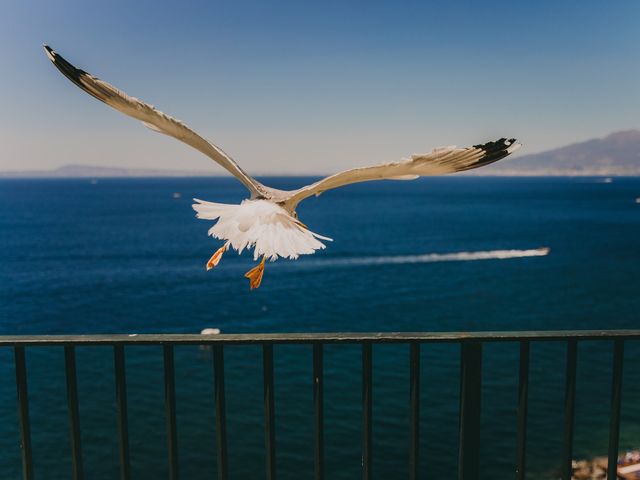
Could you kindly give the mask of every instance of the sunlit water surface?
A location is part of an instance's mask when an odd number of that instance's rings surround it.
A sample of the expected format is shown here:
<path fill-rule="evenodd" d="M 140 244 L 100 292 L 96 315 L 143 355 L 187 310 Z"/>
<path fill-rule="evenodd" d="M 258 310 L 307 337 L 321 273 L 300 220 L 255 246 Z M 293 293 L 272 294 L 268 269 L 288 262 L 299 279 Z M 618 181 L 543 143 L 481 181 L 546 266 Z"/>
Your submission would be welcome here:
<path fill-rule="evenodd" d="M 311 229 L 336 240 L 313 257 L 267 264 L 262 287 L 250 293 L 243 274 L 254 261 L 228 253 L 215 271 L 205 272 L 204 263 L 221 243 L 206 236 L 209 223 L 194 218 L 191 197 L 237 203 L 245 193 L 234 179 L 177 179 L 22 180 L 0 181 L 0 334 L 128 333 L 196 333 L 209 326 L 227 332 L 446 331 L 639 328 L 640 280 L 640 179 L 615 179 L 611 184 L 592 179 L 454 178 L 364 184 L 326 193 L 301 204 L 297 213 Z M 427 345 L 422 348 L 421 431 L 421 474 L 431 478 L 454 478 L 457 465 L 459 366 L 459 348 L 454 345 Z M 277 466 L 280 479 L 313 478 L 311 349 L 304 346 L 275 346 Z M 63 351 L 59 348 L 27 349 L 35 478 L 64 480 L 71 477 Z M 326 478 L 359 478 L 361 429 L 361 350 L 356 346 L 327 346 L 325 353 Z M 211 353 L 194 347 L 176 348 L 178 428 L 181 476 L 190 479 L 213 478 L 216 467 Z M 126 351 L 133 479 L 165 478 L 167 470 L 161 347 L 132 347 Z M 226 349 L 230 478 L 263 478 L 264 456 L 261 349 L 249 346 Z M 83 347 L 77 349 L 81 423 L 85 472 L 90 479 L 117 479 L 118 465 L 112 349 Z M 514 465 L 518 358 L 517 344 L 489 344 L 484 347 L 483 372 L 481 478 L 512 478 Z M 374 346 L 374 478 L 402 478 L 408 471 L 408 349 L 406 345 Z M 533 478 L 556 478 L 561 454 L 563 418 L 565 347 L 562 343 L 537 343 L 532 346 L 528 465 Z M 607 453 L 611 360 L 611 343 L 586 342 L 579 345 L 575 449 L 577 458 Z M 1 478 L 21 477 L 12 350 L 0 349 Z M 640 347 L 627 342 L 620 448 L 640 447 Z M 310 179 L 268 179 L 276 188 L 299 186 Z"/>

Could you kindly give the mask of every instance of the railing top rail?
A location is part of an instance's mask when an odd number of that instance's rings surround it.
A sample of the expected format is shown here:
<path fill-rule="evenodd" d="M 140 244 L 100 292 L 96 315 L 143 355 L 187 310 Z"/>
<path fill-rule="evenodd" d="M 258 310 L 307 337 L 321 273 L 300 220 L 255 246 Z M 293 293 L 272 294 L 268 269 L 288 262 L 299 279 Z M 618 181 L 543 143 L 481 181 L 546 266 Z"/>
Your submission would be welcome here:
<path fill-rule="evenodd" d="M 187 345 L 216 344 L 216 343 L 231 344 L 292 343 L 296 344 L 325 343 L 404 343 L 413 342 L 436 343 L 456 343 L 469 341 L 498 342 L 520 341 L 524 340 L 535 341 L 558 341 L 572 338 L 580 340 L 602 340 L 619 338 L 628 339 L 640 339 L 640 330 L 558 330 L 556 331 L 489 331 L 467 332 L 333 332 L 325 333 L 261 333 L 204 335 L 198 334 L 110 334 L 88 335 L 22 335 L 0 336 L 0 346 L 104 345 L 182 344 Z"/>

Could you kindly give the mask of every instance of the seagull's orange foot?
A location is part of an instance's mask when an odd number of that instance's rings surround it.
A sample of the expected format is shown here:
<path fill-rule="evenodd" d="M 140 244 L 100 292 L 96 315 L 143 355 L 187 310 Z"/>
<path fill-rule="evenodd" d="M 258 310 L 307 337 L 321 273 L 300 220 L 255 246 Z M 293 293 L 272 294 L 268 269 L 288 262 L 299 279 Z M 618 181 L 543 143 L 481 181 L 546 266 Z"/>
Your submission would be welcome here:
<path fill-rule="evenodd" d="M 250 285 L 251 290 L 258 288 L 260 286 L 262 279 L 264 270 L 264 266 L 266 257 L 263 255 L 262 261 L 255 267 L 248 271 L 244 276 L 249 279 Z"/>
<path fill-rule="evenodd" d="M 206 265 L 206 271 L 210 270 L 216 266 L 217 266 L 221 259 L 229 244 L 225 244 L 215 252 L 212 256 L 208 261 Z"/>

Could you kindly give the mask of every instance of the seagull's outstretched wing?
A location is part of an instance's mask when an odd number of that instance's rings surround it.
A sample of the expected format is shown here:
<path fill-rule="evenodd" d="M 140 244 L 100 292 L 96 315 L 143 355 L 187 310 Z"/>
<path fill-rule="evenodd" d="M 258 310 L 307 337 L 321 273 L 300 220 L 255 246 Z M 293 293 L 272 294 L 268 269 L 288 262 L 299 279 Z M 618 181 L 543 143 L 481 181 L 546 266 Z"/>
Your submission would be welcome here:
<path fill-rule="evenodd" d="M 43 45 L 48 57 L 63 74 L 84 91 L 115 109 L 140 121 L 153 130 L 173 137 L 195 148 L 211 158 L 226 169 L 243 183 L 255 197 L 263 194 L 264 186 L 251 177 L 238 166 L 228 155 L 215 145 L 200 136 L 180 121 L 125 93 L 84 71 L 76 68 L 48 46 Z"/>
<path fill-rule="evenodd" d="M 288 208 L 293 209 L 302 200 L 313 195 L 318 195 L 327 190 L 344 186 L 349 184 L 367 181 L 388 179 L 403 180 L 411 180 L 423 176 L 440 175 L 474 169 L 497 161 L 507 156 L 522 146 L 513 139 L 502 139 L 496 141 L 465 148 L 447 147 L 438 148 L 427 154 L 415 154 L 409 159 L 367 167 L 357 168 L 338 173 L 292 192 L 285 202 Z"/>

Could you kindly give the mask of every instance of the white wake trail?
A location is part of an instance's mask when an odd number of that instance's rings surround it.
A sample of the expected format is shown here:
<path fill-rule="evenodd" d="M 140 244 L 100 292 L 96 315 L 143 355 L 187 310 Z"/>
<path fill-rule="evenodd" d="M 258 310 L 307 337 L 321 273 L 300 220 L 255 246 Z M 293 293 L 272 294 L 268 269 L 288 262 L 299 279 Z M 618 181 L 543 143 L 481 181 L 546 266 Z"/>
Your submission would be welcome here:
<path fill-rule="evenodd" d="M 549 254 L 550 248 L 545 247 L 543 248 L 521 250 L 500 250 L 445 253 L 433 253 L 417 255 L 409 255 L 366 257 L 358 257 L 337 259 L 317 260 L 304 263 L 309 266 L 365 266 L 378 265 L 427 263 L 455 261 L 496 260 L 545 256 Z"/>

